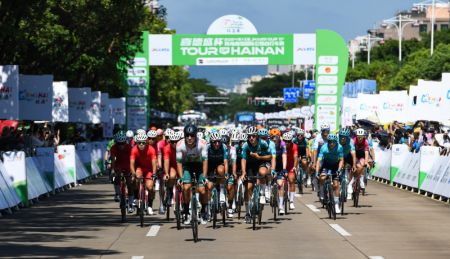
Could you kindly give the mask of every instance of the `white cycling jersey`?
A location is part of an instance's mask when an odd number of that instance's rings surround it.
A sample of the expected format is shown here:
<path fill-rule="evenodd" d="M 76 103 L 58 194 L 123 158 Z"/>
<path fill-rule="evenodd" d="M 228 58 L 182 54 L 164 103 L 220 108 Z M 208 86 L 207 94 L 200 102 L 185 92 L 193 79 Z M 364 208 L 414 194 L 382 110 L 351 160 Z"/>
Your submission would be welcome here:
<path fill-rule="evenodd" d="M 186 145 L 186 141 L 180 141 L 177 143 L 176 152 L 176 159 L 178 163 L 190 163 L 201 162 L 207 160 L 208 158 L 207 142 L 205 140 L 199 139 L 198 139 L 193 148 L 191 148 Z"/>

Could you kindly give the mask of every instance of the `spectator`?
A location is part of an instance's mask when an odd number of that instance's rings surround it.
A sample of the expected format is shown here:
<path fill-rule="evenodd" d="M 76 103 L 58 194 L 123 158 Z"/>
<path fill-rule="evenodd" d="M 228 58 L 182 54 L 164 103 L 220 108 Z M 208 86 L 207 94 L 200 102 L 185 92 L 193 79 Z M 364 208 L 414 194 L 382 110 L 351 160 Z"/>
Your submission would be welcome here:
<path fill-rule="evenodd" d="M 421 134 L 421 129 L 419 128 L 415 128 L 413 134 L 413 142 L 411 146 L 411 151 L 417 153 L 419 152 L 421 147 L 423 144 L 423 142 L 420 137 L 421 137 L 420 132 Z"/>

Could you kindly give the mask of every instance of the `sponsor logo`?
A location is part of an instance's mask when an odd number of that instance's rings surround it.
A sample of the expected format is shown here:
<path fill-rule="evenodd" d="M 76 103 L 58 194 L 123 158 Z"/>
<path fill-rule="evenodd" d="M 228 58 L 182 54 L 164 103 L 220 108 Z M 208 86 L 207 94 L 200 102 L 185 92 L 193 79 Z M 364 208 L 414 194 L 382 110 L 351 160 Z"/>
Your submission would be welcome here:
<path fill-rule="evenodd" d="M 315 50 L 315 48 L 313 47 L 300 47 L 295 51 L 300 52 L 314 52 Z"/>
<path fill-rule="evenodd" d="M 442 97 L 430 96 L 432 95 L 427 94 L 423 94 L 421 97 L 421 101 L 422 103 L 426 103 L 434 105 L 439 106 L 442 100 Z"/>
<path fill-rule="evenodd" d="M 154 52 L 170 52 L 170 48 L 152 48 L 151 51 Z"/>

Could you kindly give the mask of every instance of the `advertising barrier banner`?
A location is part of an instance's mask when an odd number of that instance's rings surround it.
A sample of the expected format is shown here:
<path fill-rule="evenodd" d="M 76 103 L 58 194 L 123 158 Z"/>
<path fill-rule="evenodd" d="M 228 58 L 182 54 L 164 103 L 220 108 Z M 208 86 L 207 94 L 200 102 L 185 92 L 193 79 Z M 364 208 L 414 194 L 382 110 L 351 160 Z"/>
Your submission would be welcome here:
<path fill-rule="evenodd" d="M 374 176 L 381 178 L 381 179 L 390 180 L 391 163 L 392 157 L 392 153 L 390 149 L 383 149 L 379 148 L 378 143 L 374 142 L 373 145 L 375 153 L 376 163 L 374 168 L 372 169 L 371 174 Z"/>
<path fill-rule="evenodd" d="M 0 209 L 3 209 L 13 207 L 17 205 L 21 202 L 20 198 L 16 192 L 13 186 L 12 180 L 5 168 L 2 161 L 0 159 L 0 197 L 2 197 L 5 199 L 1 201 L 0 207 L 1 205 Z"/>
<path fill-rule="evenodd" d="M 54 148 L 48 147 L 39 147 L 41 148 L 36 148 L 36 156 L 34 157 L 37 168 L 38 167 L 39 171 L 41 174 L 46 183 L 50 188 L 52 191 L 55 187 L 55 172 L 54 153 Z"/>
<path fill-rule="evenodd" d="M 55 122 L 68 122 L 69 120 L 69 104 L 68 89 L 67 82 L 53 82 L 53 91 L 52 114 L 52 121 Z"/>
<path fill-rule="evenodd" d="M 91 89 L 89 88 L 68 88 L 69 98 L 69 121 L 72 122 L 87 123 L 91 123 L 89 116 L 88 110 L 90 109 L 92 100 Z"/>
<path fill-rule="evenodd" d="M 450 156 L 443 156 L 440 161 L 440 165 L 437 171 L 436 177 L 439 179 L 433 191 L 433 193 L 449 198 L 450 198 Z"/>
<path fill-rule="evenodd" d="M 19 67 L 16 65 L 7 65 L 5 66 L 0 66 L 0 119 L 17 120 L 19 119 Z"/>
<path fill-rule="evenodd" d="M 104 169 L 103 170 L 104 164 L 103 163 L 102 142 L 92 142 L 91 145 L 91 162 L 92 174 L 96 175 L 97 174 L 101 173 Z"/>
<path fill-rule="evenodd" d="M 101 122 L 106 123 L 111 119 L 111 112 L 112 108 L 109 102 L 109 94 L 107 93 L 101 93 L 100 112 Z"/>
<path fill-rule="evenodd" d="M 25 152 L 21 151 L 10 151 L 3 153 L 3 164 L 6 170 L 7 175 L 4 175 L 11 180 L 12 184 L 22 203 L 27 205 L 28 203 L 27 179 L 26 175 Z"/>
<path fill-rule="evenodd" d="M 109 100 L 112 110 L 111 112 L 114 124 L 125 125 L 126 121 L 126 111 L 125 104 L 126 106 L 125 99 L 126 98 L 110 98 Z"/>
<path fill-rule="evenodd" d="M 392 147 L 392 156 L 390 174 L 390 181 L 393 182 L 399 172 L 400 168 L 404 166 L 408 161 L 406 160 L 410 159 L 409 153 L 410 154 L 408 145 L 402 144 L 394 144 Z"/>
<path fill-rule="evenodd" d="M 57 152 L 56 157 L 57 161 L 54 166 L 60 170 L 56 171 L 58 174 L 54 176 L 59 178 L 57 179 L 60 180 L 60 184 L 64 184 L 61 186 L 57 186 L 60 187 L 72 183 L 76 183 L 77 179 L 76 170 L 75 156 L 76 154 L 74 145 L 61 145 L 57 147 Z"/>
<path fill-rule="evenodd" d="M 419 189 L 431 192 L 433 191 L 435 183 L 433 181 L 434 175 L 435 177 L 436 172 L 432 170 L 434 164 L 438 161 L 439 157 L 439 147 L 426 146 L 422 146 L 420 150 L 420 156 L 421 154 L 420 163 L 420 169 L 418 187 Z"/>
<path fill-rule="evenodd" d="M 379 96 L 382 103 L 379 109 L 379 119 L 382 124 L 390 123 L 395 120 L 401 122 L 407 122 L 408 120 L 407 116 L 408 100 L 408 95 L 406 90 L 404 91 L 380 91 Z"/>
<path fill-rule="evenodd" d="M 88 111 L 89 116 L 91 123 L 96 124 L 102 123 L 101 122 L 101 92 L 99 91 L 95 91 L 91 92 L 92 99 L 90 108 Z"/>
<path fill-rule="evenodd" d="M 75 145 L 76 152 L 84 168 L 87 172 L 87 176 L 88 176 L 92 175 L 91 160 L 91 152 L 92 152 L 90 143 L 79 143 Z M 77 174 L 79 173 L 78 170 L 78 165 L 77 168 Z"/>
<path fill-rule="evenodd" d="M 38 169 L 32 157 L 26 157 L 26 170 L 28 194 L 28 199 L 33 199 L 37 198 L 41 195 L 47 193 L 51 191 L 51 188 L 47 189 L 47 186 Z"/>
<path fill-rule="evenodd" d="M 53 90 L 53 75 L 19 75 L 19 118 L 22 120 L 31 120 L 52 121 Z"/>

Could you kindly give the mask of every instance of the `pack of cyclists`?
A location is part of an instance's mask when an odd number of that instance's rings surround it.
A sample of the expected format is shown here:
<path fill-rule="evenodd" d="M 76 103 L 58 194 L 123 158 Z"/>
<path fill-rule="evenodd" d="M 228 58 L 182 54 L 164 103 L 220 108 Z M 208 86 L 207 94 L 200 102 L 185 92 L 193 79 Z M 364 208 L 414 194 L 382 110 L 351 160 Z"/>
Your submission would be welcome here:
<path fill-rule="evenodd" d="M 324 200 L 324 182 L 329 178 L 334 192 L 334 204 L 336 213 L 340 213 L 342 204 L 347 201 L 342 199 L 340 185 L 343 179 L 348 186 L 346 198 L 351 200 L 355 179 L 359 179 L 359 186 L 363 191 L 366 187 L 367 169 L 374 165 L 374 154 L 370 137 L 367 131 L 361 128 L 351 131 L 348 127 L 332 133 L 328 124 L 320 125 L 320 129 L 307 132 L 299 128 L 268 128 L 249 126 L 245 128 L 221 129 L 213 128 L 201 133 L 196 125 L 189 124 L 179 131 L 151 128 L 148 132 L 142 129 L 135 131 L 118 131 L 108 147 L 107 156 L 114 180 L 115 201 L 119 201 L 119 179 L 124 175 L 127 189 L 127 213 L 134 213 L 138 196 L 137 179 L 142 179 L 148 194 L 146 214 L 152 215 L 155 195 L 155 182 L 159 182 L 159 214 L 165 214 L 165 207 L 174 205 L 174 191 L 164 192 L 179 187 L 183 195 L 181 210 L 184 224 L 191 224 L 190 203 L 192 196 L 196 195 L 200 211 L 198 219 L 201 225 L 211 220 L 211 195 L 214 188 L 218 190 L 219 202 L 225 206 L 227 218 L 233 218 L 236 211 L 238 185 L 245 187 L 243 203 L 245 214 L 244 221 L 250 224 L 250 205 L 253 189 L 257 184 L 260 190 L 259 203 L 264 204 L 269 202 L 273 188 L 278 188 L 278 207 L 279 215 L 286 214 L 285 208 L 295 210 L 294 199 L 299 182 L 316 190 L 320 201 Z M 196 193 L 191 193 L 194 181 L 197 185 Z M 288 207 L 282 206 L 287 202 Z"/>

